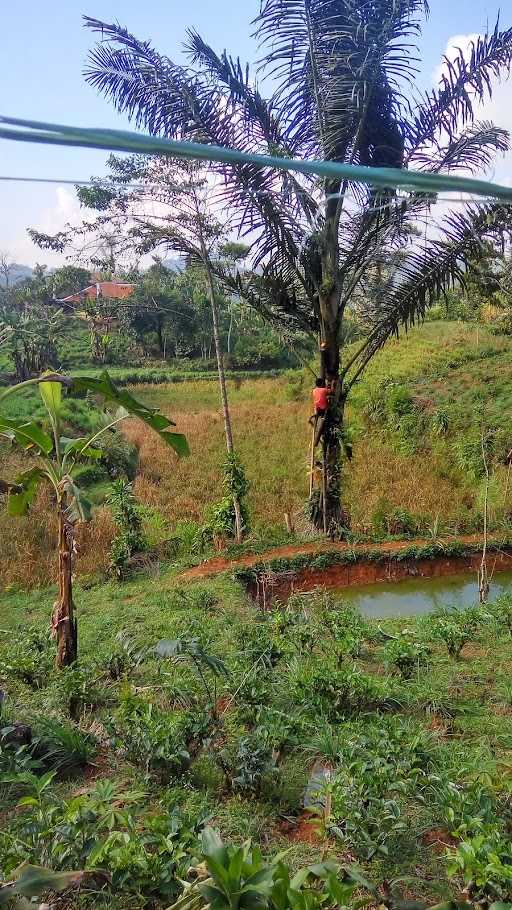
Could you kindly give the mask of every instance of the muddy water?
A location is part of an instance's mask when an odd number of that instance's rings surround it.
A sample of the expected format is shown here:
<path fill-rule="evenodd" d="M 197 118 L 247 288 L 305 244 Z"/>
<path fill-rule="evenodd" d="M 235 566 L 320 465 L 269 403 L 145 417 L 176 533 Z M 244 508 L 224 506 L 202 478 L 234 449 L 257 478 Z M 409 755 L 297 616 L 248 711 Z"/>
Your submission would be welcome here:
<path fill-rule="evenodd" d="M 464 607 L 476 604 L 478 597 L 477 578 L 475 573 L 440 577 L 407 579 L 395 582 L 384 582 L 356 586 L 335 588 L 333 592 L 338 594 L 339 598 L 352 603 L 366 616 L 377 618 L 390 618 L 400 616 L 422 615 L 433 611 L 438 608 L 453 605 Z M 496 572 L 490 591 L 489 602 L 504 593 L 512 593 L 512 571 Z"/>

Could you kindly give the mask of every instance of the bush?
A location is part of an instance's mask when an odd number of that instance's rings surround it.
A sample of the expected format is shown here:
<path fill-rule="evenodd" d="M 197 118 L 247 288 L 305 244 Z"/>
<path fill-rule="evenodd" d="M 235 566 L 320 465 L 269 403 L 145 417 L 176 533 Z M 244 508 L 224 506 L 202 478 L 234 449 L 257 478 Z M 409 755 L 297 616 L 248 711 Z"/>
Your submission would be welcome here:
<path fill-rule="evenodd" d="M 102 456 L 100 462 L 105 468 L 109 477 L 113 480 L 120 477 L 125 477 L 132 481 L 136 475 L 138 463 L 138 451 L 137 447 L 130 443 L 124 435 L 116 431 L 112 431 L 104 435 L 101 442 Z"/>
<path fill-rule="evenodd" d="M 450 656 L 455 659 L 459 659 L 464 645 L 476 639 L 479 627 L 490 620 L 490 614 L 479 607 L 469 608 L 460 610 L 454 606 L 438 609 L 425 619 L 422 624 L 425 633 L 431 640 L 444 642 Z"/>
<path fill-rule="evenodd" d="M 51 778 L 41 785 L 35 777 L 30 796 L 15 828 L 6 832 L 5 842 L 0 831 L 0 848 L 3 870 L 7 876 L 22 862 L 49 864 L 56 869 L 81 868 L 98 873 L 109 905 L 109 892 L 118 897 L 119 893 L 135 895 L 136 906 L 162 901 L 166 904 L 181 892 L 183 882 L 198 850 L 198 833 L 204 823 L 201 814 L 193 821 L 176 807 L 168 810 L 157 804 L 148 816 L 141 813 L 140 803 L 145 794 L 135 791 L 127 791 L 108 779 L 100 782 L 89 792 L 75 795 L 68 801 L 60 799 L 51 791 Z M 101 872 L 108 868 L 108 876 Z"/>
<path fill-rule="evenodd" d="M 70 716 L 73 720 L 77 721 L 84 710 L 97 708 L 105 703 L 105 696 L 104 689 L 98 685 L 98 668 L 90 664 L 82 663 L 62 668 L 55 683 L 59 702 L 64 705 Z"/>
<path fill-rule="evenodd" d="M 495 902 L 512 902 L 512 855 L 509 835 L 500 831 L 497 825 L 484 826 L 484 830 L 473 837 L 463 840 L 456 850 L 449 853 L 448 871 L 450 875 L 461 879 L 470 900 L 476 904 L 486 906 Z"/>
<path fill-rule="evenodd" d="M 229 453 L 223 465 L 223 487 L 226 495 L 220 502 L 210 507 L 207 511 L 207 522 L 200 530 L 195 543 L 195 548 L 201 550 L 217 536 L 235 537 L 235 516 L 234 499 L 238 499 L 243 533 L 247 533 L 249 529 L 249 516 L 246 499 L 249 488 L 249 482 L 246 477 L 244 468 L 236 453 Z"/>
<path fill-rule="evenodd" d="M 76 727 L 63 724 L 55 720 L 47 719 L 39 724 L 39 731 L 32 741 L 31 754 L 46 768 L 66 775 L 75 773 L 90 762 L 96 751 L 96 740 L 89 734 L 84 733 Z"/>
<path fill-rule="evenodd" d="M 107 672 L 112 680 L 118 680 L 123 676 L 128 674 L 142 663 L 147 653 L 147 649 L 140 647 L 127 632 L 121 631 L 116 636 L 111 649 L 107 652 L 106 657 Z"/>
<path fill-rule="evenodd" d="M 188 715 L 164 714 L 153 705 L 128 694 L 124 699 L 120 708 L 109 725 L 113 736 L 113 746 L 121 750 L 127 759 L 143 768 L 147 775 L 154 770 L 162 777 L 169 780 L 187 770 L 190 764 L 190 756 L 187 746 L 187 740 L 190 734 L 191 720 Z"/>
<path fill-rule="evenodd" d="M 92 463 L 79 466 L 74 472 L 74 478 L 76 481 L 78 486 L 82 488 L 87 488 L 97 483 L 104 481 L 108 478 L 108 473 L 105 467 L 99 464 Z"/>
<path fill-rule="evenodd" d="M 11 650 L 12 656 L 10 662 L 6 663 L 3 668 L 5 672 L 21 680 L 34 689 L 44 688 L 49 683 L 54 662 L 54 652 L 49 633 L 36 629 L 28 629 L 26 633 L 22 632 L 14 637 Z"/>
<path fill-rule="evenodd" d="M 133 555 L 144 550 L 146 546 L 146 542 L 142 527 L 142 520 L 140 508 L 133 494 L 132 484 L 120 478 L 113 482 L 110 492 L 107 497 L 107 502 L 112 510 L 117 529 L 117 534 L 112 543 L 111 550 L 112 565 L 118 577 L 122 578 L 129 560 Z"/>
<path fill-rule="evenodd" d="M 430 651 L 426 645 L 403 632 L 398 638 L 388 643 L 384 650 L 384 659 L 387 666 L 397 671 L 405 679 L 410 678 L 416 670 L 425 665 Z"/>
<path fill-rule="evenodd" d="M 220 763 L 228 784 L 233 791 L 260 797 L 264 788 L 268 786 L 276 780 L 278 772 L 275 755 L 267 734 L 263 728 L 257 728 L 250 734 L 243 736 L 228 749 L 222 750 L 219 756 Z"/>
<path fill-rule="evenodd" d="M 387 856 L 391 849 L 397 846 L 401 837 L 410 829 L 410 820 L 405 813 L 405 799 L 417 798 L 422 803 L 421 791 L 427 785 L 433 765 L 433 758 L 427 737 L 423 731 L 410 730 L 407 726 L 394 722 L 384 724 L 369 724 L 363 732 L 357 730 L 340 737 L 340 751 L 330 786 L 332 794 L 330 831 L 343 841 L 361 858 L 370 859 L 376 852 Z"/>
<path fill-rule="evenodd" d="M 298 700 L 310 710 L 332 722 L 358 711 L 390 707 L 392 703 L 389 686 L 384 680 L 365 674 L 355 666 L 341 669 L 334 668 L 323 662 L 302 669 L 294 681 Z"/>
<path fill-rule="evenodd" d="M 512 636 L 512 595 L 508 594 L 504 594 L 497 598 L 495 602 L 487 607 L 488 612 L 491 614 L 498 628 L 503 628 Z"/>

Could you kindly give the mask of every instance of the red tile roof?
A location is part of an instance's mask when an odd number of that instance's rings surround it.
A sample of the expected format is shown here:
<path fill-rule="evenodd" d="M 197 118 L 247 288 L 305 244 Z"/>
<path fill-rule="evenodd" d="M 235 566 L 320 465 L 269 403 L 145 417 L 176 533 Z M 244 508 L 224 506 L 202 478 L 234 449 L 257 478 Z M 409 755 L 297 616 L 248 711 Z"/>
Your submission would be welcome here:
<path fill-rule="evenodd" d="M 94 299 L 101 297 L 112 299 L 125 299 L 133 294 L 135 289 L 135 285 L 131 283 L 111 281 L 103 281 L 92 284 L 72 295 L 58 299 L 62 303 L 79 303 L 86 299 Z"/>

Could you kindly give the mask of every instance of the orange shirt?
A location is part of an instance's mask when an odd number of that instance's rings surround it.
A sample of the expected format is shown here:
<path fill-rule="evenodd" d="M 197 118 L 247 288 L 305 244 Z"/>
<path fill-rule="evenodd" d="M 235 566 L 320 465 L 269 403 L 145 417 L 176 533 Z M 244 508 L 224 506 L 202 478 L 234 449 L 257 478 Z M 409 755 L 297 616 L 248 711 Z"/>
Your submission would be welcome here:
<path fill-rule="evenodd" d="M 328 406 L 328 389 L 325 387 L 315 387 L 313 390 L 313 399 L 315 408 L 317 409 L 327 410 Z"/>

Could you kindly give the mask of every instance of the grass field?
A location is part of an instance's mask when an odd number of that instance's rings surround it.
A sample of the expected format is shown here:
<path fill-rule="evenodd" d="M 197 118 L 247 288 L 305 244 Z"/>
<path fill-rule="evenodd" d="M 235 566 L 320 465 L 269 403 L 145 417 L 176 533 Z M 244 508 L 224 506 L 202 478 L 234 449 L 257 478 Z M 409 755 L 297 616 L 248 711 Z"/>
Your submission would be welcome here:
<path fill-rule="evenodd" d="M 406 876 L 398 889 L 409 898 L 433 901 L 459 892 L 473 871 L 455 868 L 449 857 L 483 831 L 498 851 L 505 849 L 510 813 L 510 761 L 512 754 L 511 632 L 489 613 L 474 616 L 460 659 L 453 659 L 432 629 L 411 620 L 369 624 L 322 594 L 298 597 L 285 611 L 261 615 L 236 583 L 220 578 L 210 584 L 180 588 L 170 573 L 120 584 L 113 583 L 77 590 L 81 663 L 75 670 L 52 671 L 53 647 L 46 636 L 53 592 L 4 595 L 0 602 L 0 688 L 4 691 L 3 720 L 31 724 L 40 761 L 36 775 L 27 772 L 28 755 L 0 746 L 0 769 L 11 773 L 0 787 L 0 872 L 6 878 L 22 859 L 56 868 L 109 869 L 111 887 L 97 874 L 76 907 L 167 907 L 197 850 L 197 832 L 206 817 L 229 842 L 252 837 L 268 857 L 284 849 L 292 870 L 326 855 L 358 864 L 375 883 Z M 197 640 L 206 653 L 222 660 L 224 669 L 216 678 L 205 664 L 201 677 L 191 660 L 158 660 L 152 648 L 161 639 Z M 312 770 L 324 766 L 331 768 L 329 817 L 302 814 L 303 794 Z M 404 629 L 404 640 L 416 647 L 409 672 L 381 633 L 397 636 Z M 45 769 L 51 774 L 43 788 L 40 776 Z M 25 797 L 25 808 L 14 808 Z"/>
<path fill-rule="evenodd" d="M 404 530 L 420 534 L 477 531 L 481 525 L 481 461 L 478 428 L 481 413 L 496 430 L 494 436 L 504 452 L 511 448 L 508 432 L 512 410 L 511 340 L 493 335 L 486 329 L 464 323 L 428 323 L 397 341 L 391 341 L 375 359 L 361 384 L 355 389 L 348 416 L 354 435 L 354 460 L 344 468 L 345 503 L 351 515 L 353 532 L 374 537 Z M 271 378 L 229 380 L 228 385 L 236 444 L 251 484 L 249 503 L 253 532 L 261 538 L 272 529 L 284 529 L 284 512 L 296 513 L 298 525 L 307 490 L 311 374 L 302 371 Z M 161 513 L 161 534 L 173 535 L 180 522 L 202 522 L 209 505 L 220 499 L 224 438 L 216 383 L 190 380 L 182 383 L 134 386 L 136 394 L 149 404 L 161 407 L 189 437 L 191 457 L 178 462 L 156 437 L 134 422 L 126 425 L 126 434 L 139 446 L 140 462 L 134 489 L 142 502 Z M 47 583 L 52 577 L 53 529 L 42 497 L 29 518 L 13 522 L 0 511 L 0 535 L 6 543 L 0 565 L 0 584 L 29 585 Z M 91 526 L 83 529 L 78 573 L 88 575 L 106 567 L 112 527 L 107 511 L 99 509 Z M 491 500 L 491 522 L 496 528 L 508 520 L 510 494 L 505 498 L 506 466 L 496 457 Z M 82 424 L 89 419 L 88 403 L 82 400 L 77 416 Z M 3 459 L 3 470 L 12 473 L 16 464 L 8 454 Z M 401 412 L 405 394 L 407 409 Z"/>

